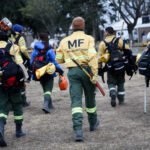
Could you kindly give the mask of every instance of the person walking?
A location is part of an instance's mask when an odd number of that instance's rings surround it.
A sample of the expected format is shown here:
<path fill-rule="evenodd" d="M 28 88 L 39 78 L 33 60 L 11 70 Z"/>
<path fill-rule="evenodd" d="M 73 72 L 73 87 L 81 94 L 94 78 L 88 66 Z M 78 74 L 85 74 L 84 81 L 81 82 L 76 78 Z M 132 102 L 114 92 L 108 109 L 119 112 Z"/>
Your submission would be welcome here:
<path fill-rule="evenodd" d="M 14 35 L 15 34 L 14 38 L 15 38 L 14 44 L 18 45 L 20 50 L 21 55 L 23 60 L 23 64 L 27 69 L 28 67 L 28 72 L 27 70 L 29 77 L 31 73 L 30 74 L 31 70 L 30 65 L 30 57 L 28 51 L 27 52 L 26 42 L 23 36 L 23 28 L 24 30 L 23 26 L 19 25 L 20 24 L 16 24 L 11 28 L 15 31 Z M 30 105 L 30 102 L 27 101 L 26 92 L 26 87 L 25 85 L 22 89 L 21 95 L 22 95 L 23 102 L 23 106 L 26 107 Z M 30 80 L 30 76 L 29 78 L 26 80 Z"/>
<path fill-rule="evenodd" d="M 10 43 L 8 43 L 8 37 L 5 31 L 0 31 L 0 69 L 1 67 L 0 74 L 0 146 L 3 147 L 7 146 L 7 143 L 5 139 L 4 132 L 4 126 L 6 125 L 6 121 L 8 116 L 8 114 L 11 108 L 11 106 L 14 112 L 14 121 L 16 125 L 16 137 L 19 138 L 26 135 L 26 133 L 22 131 L 23 113 L 22 102 L 21 93 L 20 89 L 24 86 L 24 75 L 22 69 L 16 64 L 21 64 L 23 61 L 19 53 L 19 48 L 17 45 L 13 45 Z"/>
<path fill-rule="evenodd" d="M 57 72 L 61 75 L 63 75 L 63 71 L 59 64 L 55 61 L 55 53 L 51 46 L 49 45 L 48 34 L 46 33 L 40 33 L 39 35 L 41 42 L 39 41 L 35 43 L 34 48 L 34 49 L 31 55 L 31 59 L 30 62 L 32 66 L 33 66 L 38 57 L 42 57 L 43 58 L 43 62 L 44 64 L 46 60 L 46 64 L 51 63 L 55 64 L 56 70 L 57 71 L 52 74 L 43 74 L 45 75 L 41 77 L 40 80 L 39 80 L 44 92 L 44 103 L 42 109 L 45 113 L 50 113 L 50 109 L 53 109 L 54 107 L 52 103 L 52 99 L 51 96 L 53 87 L 54 79 L 55 75 L 56 77 L 56 73 Z M 33 76 L 33 80 L 36 80 L 35 77 L 36 76 Z"/>
<path fill-rule="evenodd" d="M 99 49 L 99 57 L 100 59 L 102 55 L 110 53 L 109 54 L 111 55 L 112 52 L 116 52 L 115 58 L 116 57 L 120 59 L 122 61 L 120 62 L 118 61 L 116 66 L 119 66 L 116 70 L 111 69 L 107 71 L 107 82 L 111 99 L 111 106 L 114 107 L 116 106 L 116 97 L 118 98 L 119 102 L 120 105 L 124 103 L 125 91 L 124 82 L 125 84 L 125 73 L 124 64 L 122 58 L 120 58 L 118 57 L 122 56 L 123 52 L 124 49 L 129 50 L 130 50 L 129 46 L 125 44 L 121 38 L 116 38 L 114 34 L 114 29 L 111 27 L 107 27 L 105 30 L 105 35 L 106 37 L 104 41 L 100 42 Z M 102 66 L 102 62 L 99 62 L 99 72 L 101 72 Z M 120 66 L 118 65 L 122 64 L 124 65 Z M 113 48 L 116 47 L 116 49 Z M 109 64 L 108 67 L 109 69 Z M 111 63 L 110 65 L 112 65 Z M 116 88 L 117 86 L 117 90 Z"/>
<path fill-rule="evenodd" d="M 94 131 L 97 127 L 99 124 L 99 119 L 98 119 L 96 110 L 97 110 L 96 106 L 95 95 L 95 90 L 97 78 L 98 68 L 98 64 L 97 53 L 95 49 L 95 47 L 94 38 L 84 33 L 85 25 L 85 20 L 81 17 L 77 17 L 73 19 L 72 24 L 73 33 L 69 36 L 65 38 L 61 41 L 57 50 L 56 51 L 56 61 L 59 63 L 65 63 L 67 68 L 68 68 L 68 73 L 69 85 L 71 101 L 72 115 L 73 127 L 75 134 L 75 141 L 82 141 L 84 140 L 82 128 L 83 113 L 82 102 L 82 96 L 84 90 L 85 97 L 86 111 L 88 115 L 88 119 L 90 127 L 90 131 Z M 93 76 L 90 81 L 90 79 L 73 61 L 73 60 L 77 61 L 82 67 L 88 71 L 88 72 L 93 74 Z"/>

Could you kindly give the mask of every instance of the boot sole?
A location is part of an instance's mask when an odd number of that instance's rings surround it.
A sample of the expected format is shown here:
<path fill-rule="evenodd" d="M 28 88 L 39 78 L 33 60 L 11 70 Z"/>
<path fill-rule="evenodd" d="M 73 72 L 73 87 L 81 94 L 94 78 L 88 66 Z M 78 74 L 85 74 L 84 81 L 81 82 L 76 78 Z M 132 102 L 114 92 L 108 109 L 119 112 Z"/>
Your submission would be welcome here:
<path fill-rule="evenodd" d="M 21 134 L 23 135 L 16 135 L 16 138 L 20 138 L 26 136 L 26 134 Z"/>
<path fill-rule="evenodd" d="M 0 146 L 2 147 L 6 147 L 7 145 L 7 144 L 4 139 L 1 133 L 0 134 Z"/>
<path fill-rule="evenodd" d="M 83 138 L 79 138 L 79 139 L 74 140 L 77 142 L 83 142 L 84 141 Z"/>
<path fill-rule="evenodd" d="M 47 109 L 42 108 L 42 110 L 47 114 L 51 112 L 46 110 Z"/>

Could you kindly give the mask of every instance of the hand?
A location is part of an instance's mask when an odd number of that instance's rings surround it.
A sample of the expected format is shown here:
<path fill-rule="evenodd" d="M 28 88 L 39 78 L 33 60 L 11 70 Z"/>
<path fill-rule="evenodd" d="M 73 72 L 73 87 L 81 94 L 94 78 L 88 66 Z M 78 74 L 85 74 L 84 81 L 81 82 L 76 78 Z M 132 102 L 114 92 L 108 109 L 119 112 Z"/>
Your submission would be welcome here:
<path fill-rule="evenodd" d="M 31 81 L 32 73 L 33 73 L 32 70 L 28 69 L 27 71 L 28 75 L 27 81 L 25 82 L 29 83 Z"/>
<path fill-rule="evenodd" d="M 61 75 L 63 76 L 64 71 L 61 69 L 56 68 L 56 72 L 60 73 L 58 74 Z"/>
<path fill-rule="evenodd" d="M 96 84 L 97 80 L 97 75 L 93 75 L 90 80 L 92 80 L 90 81 L 94 84 Z"/>

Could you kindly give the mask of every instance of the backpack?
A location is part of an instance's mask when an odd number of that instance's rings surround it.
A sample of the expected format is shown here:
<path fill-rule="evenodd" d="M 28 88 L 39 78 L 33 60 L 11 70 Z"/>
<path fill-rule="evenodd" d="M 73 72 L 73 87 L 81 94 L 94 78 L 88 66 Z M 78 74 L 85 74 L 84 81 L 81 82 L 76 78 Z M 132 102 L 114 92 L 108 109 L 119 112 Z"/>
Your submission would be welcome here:
<path fill-rule="evenodd" d="M 143 58 L 138 64 L 139 75 L 140 74 L 146 76 L 146 77 L 150 78 L 150 51 L 147 51 L 147 52 Z"/>
<path fill-rule="evenodd" d="M 15 40 L 14 44 L 18 45 L 19 40 L 21 36 L 22 35 L 18 35 L 15 39 Z"/>
<path fill-rule="evenodd" d="M 132 51 L 131 50 L 127 50 L 123 48 L 125 59 L 124 63 L 125 65 L 125 70 L 127 75 L 132 77 L 134 72 L 135 74 L 137 70 L 136 60 L 136 56 L 134 56 L 132 55 Z"/>
<path fill-rule="evenodd" d="M 124 63 L 125 59 L 124 61 L 124 56 L 123 54 L 119 52 L 117 47 L 118 47 L 119 38 L 116 38 L 114 37 L 111 42 L 107 43 L 104 39 L 104 43 L 106 44 L 106 48 L 108 51 L 110 55 L 110 58 L 106 65 L 106 66 L 108 70 L 109 71 L 115 74 L 120 74 L 125 72 L 125 67 Z"/>
<path fill-rule="evenodd" d="M 46 52 L 45 54 L 44 50 L 39 50 L 39 54 L 34 58 L 32 65 L 33 76 L 33 80 L 38 81 L 42 78 L 38 79 L 37 80 L 36 73 L 35 75 L 36 70 L 43 67 L 44 66 L 48 64 L 48 59 L 47 61 Z"/>
<path fill-rule="evenodd" d="M 26 68 L 30 68 L 30 60 L 26 58 L 22 52 L 20 51 L 21 56 L 23 60 L 23 64 Z M 21 35 L 18 35 L 15 39 L 15 40 L 14 44 L 18 45 L 18 43 L 21 37 Z"/>
<path fill-rule="evenodd" d="M 5 48 L 0 48 L 0 69 L 3 73 L 2 77 L 1 78 L 1 86 L 5 91 L 10 92 L 17 92 L 21 89 L 20 88 L 24 86 L 24 75 L 23 71 L 20 66 L 15 63 L 12 58 L 12 57 L 9 52 L 10 48 L 13 45 L 10 43 L 8 43 Z"/>

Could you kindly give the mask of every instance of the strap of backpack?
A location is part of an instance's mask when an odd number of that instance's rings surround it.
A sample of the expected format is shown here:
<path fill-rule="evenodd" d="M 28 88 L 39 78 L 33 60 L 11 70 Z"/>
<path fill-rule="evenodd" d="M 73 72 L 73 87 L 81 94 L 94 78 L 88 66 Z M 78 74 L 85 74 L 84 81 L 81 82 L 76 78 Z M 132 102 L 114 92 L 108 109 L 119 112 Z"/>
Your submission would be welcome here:
<path fill-rule="evenodd" d="M 21 36 L 22 35 L 20 35 L 16 37 L 15 40 L 14 44 L 17 44 L 18 45 L 19 40 Z"/>
<path fill-rule="evenodd" d="M 116 46 L 116 49 L 117 49 L 118 43 L 120 38 L 116 38 L 111 41 L 114 43 L 115 46 Z M 116 39 L 116 40 L 115 39 Z M 115 40 L 115 41 L 114 41 Z"/>
<path fill-rule="evenodd" d="M 111 55 L 111 50 L 108 47 L 110 46 L 110 43 L 111 45 L 117 41 L 117 38 L 115 37 L 112 40 L 111 42 L 107 42 L 105 40 L 103 40 L 106 46 L 106 48 Z M 115 40 L 115 42 L 114 41 Z M 115 39 L 116 39 L 116 40 Z"/>
<path fill-rule="evenodd" d="M 8 53 L 12 45 L 12 43 L 8 43 L 5 48 L 5 49 Z"/>

